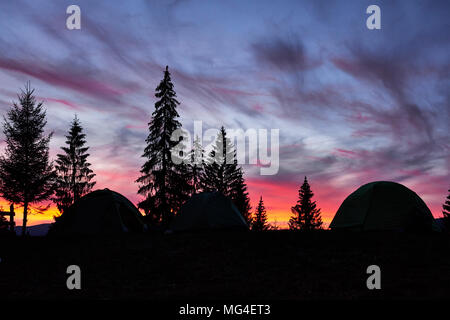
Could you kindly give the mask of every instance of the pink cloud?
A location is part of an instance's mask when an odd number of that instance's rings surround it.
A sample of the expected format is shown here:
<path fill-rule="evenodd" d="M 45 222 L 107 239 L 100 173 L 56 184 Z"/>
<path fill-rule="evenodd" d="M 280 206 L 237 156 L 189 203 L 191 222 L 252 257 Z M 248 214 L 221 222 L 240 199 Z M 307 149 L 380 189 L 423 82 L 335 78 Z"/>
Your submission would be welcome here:
<path fill-rule="evenodd" d="M 92 95 L 105 97 L 110 96 L 117 96 L 126 92 L 126 89 L 119 88 L 105 82 L 92 79 L 86 72 L 80 73 L 80 70 L 71 70 L 66 66 L 66 67 L 46 65 L 44 63 L 37 61 L 32 64 L 28 62 L 20 62 L 15 60 L 0 58 L 0 69 L 16 72 L 35 78 L 53 85 L 64 87 L 80 92 Z"/>
<path fill-rule="evenodd" d="M 73 110 L 81 110 L 81 107 L 73 103 L 63 99 L 48 98 L 48 97 L 46 98 L 42 98 L 46 101 L 54 102 L 57 103 L 62 104 L 68 107 Z"/>

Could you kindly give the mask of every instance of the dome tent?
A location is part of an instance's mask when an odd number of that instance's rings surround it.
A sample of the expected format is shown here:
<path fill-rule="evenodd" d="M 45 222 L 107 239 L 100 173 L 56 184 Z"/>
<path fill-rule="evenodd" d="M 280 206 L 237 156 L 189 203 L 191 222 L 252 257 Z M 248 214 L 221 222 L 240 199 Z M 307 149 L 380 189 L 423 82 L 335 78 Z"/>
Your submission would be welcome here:
<path fill-rule="evenodd" d="M 363 185 L 345 199 L 338 210 L 330 225 L 331 230 L 338 230 L 342 229 L 353 230 L 384 230 L 407 231 L 440 231 L 431 212 L 422 199 L 416 193 L 404 186 L 395 182 L 379 181 Z"/>
<path fill-rule="evenodd" d="M 77 201 L 64 212 L 61 216 L 57 218 L 51 229 L 50 233 L 67 235 L 72 234 L 112 234 L 126 232 L 141 232 L 147 229 L 142 220 L 142 215 L 134 205 L 124 196 L 114 191 L 107 189 L 96 190 L 87 194 Z"/>
<path fill-rule="evenodd" d="M 171 224 L 170 229 L 175 232 L 179 231 L 217 229 L 241 229 L 248 230 L 248 227 L 244 219 L 241 214 L 230 199 L 218 192 L 206 192 L 194 195 L 181 207 L 179 214 L 176 215 Z"/>

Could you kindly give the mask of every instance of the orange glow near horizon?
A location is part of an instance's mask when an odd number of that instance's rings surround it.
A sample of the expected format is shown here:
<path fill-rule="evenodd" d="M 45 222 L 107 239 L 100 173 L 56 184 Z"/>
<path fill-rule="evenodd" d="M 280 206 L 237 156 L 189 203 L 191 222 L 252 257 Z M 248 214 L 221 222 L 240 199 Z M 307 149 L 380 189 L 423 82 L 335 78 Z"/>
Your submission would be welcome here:
<path fill-rule="evenodd" d="M 46 223 L 50 223 L 54 222 L 54 216 L 58 216 L 59 212 L 55 205 L 52 204 L 50 208 L 46 212 L 42 213 L 36 213 L 32 211 L 30 215 L 30 212 L 27 217 L 28 219 L 27 226 L 29 226 Z M 15 215 L 14 219 L 17 226 L 22 226 L 23 222 L 23 207 L 16 205 L 14 207 Z M 0 211 L 9 211 L 10 203 L 3 199 L 0 199 Z"/>
<path fill-rule="evenodd" d="M 298 199 L 298 190 L 303 180 L 297 184 L 293 183 L 286 183 L 282 184 L 269 182 L 262 180 L 250 178 L 247 181 L 249 191 L 252 202 L 252 212 L 254 211 L 258 203 L 260 195 L 262 195 L 270 223 L 274 224 L 283 229 L 288 227 L 288 222 L 292 214 L 291 211 L 291 207 L 295 205 Z M 326 229 L 333 218 L 338 206 L 340 205 L 340 202 L 336 203 L 333 201 L 324 201 L 320 199 L 330 198 L 325 195 L 329 193 L 329 188 L 323 187 L 322 192 L 315 192 L 316 187 L 312 182 L 311 184 L 312 189 L 315 194 L 313 198 L 321 210 L 322 221 L 324 222 L 324 226 Z"/>
<path fill-rule="evenodd" d="M 288 228 L 288 222 L 292 214 L 290 209 L 296 202 L 298 198 L 298 189 L 301 183 L 278 183 L 270 182 L 254 178 L 248 178 L 247 181 L 253 213 L 257 206 L 260 197 L 262 194 L 268 217 L 268 222 L 282 229 Z M 341 203 L 353 190 L 336 189 L 328 184 L 324 185 L 313 181 L 309 181 L 312 189 L 315 194 L 313 198 L 317 203 L 318 208 L 320 208 L 324 228 L 328 227 Z M 53 203 L 45 213 L 32 213 L 28 215 L 28 226 L 54 222 L 54 216 L 59 216 L 59 211 Z M 15 205 L 15 221 L 17 226 L 21 226 L 23 222 L 23 208 Z M 0 198 L 0 209 L 5 211 L 9 210 L 9 202 Z M 440 207 L 436 207 L 428 206 L 436 218 L 436 213 L 440 213 Z M 138 197 L 130 196 L 130 199 L 136 206 Z M 116 191 L 121 192 L 121 188 L 114 188 Z"/>
<path fill-rule="evenodd" d="M 265 204 L 268 216 L 268 222 L 282 229 L 288 228 L 288 222 L 291 215 L 290 208 L 296 201 L 294 195 L 294 200 L 292 204 L 288 205 L 284 205 L 281 203 L 276 203 L 271 205 Z M 27 225 L 30 226 L 46 223 L 50 223 L 54 222 L 54 216 L 58 216 L 59 212 L 55 205 L 52 204 L 50 208 L 45 212 L 41 214 L 37 213 L 28 214 L 28 221 Z M 15 221 L 17 226 L 21 226 L 23 222 L 23 207 L 15 206 Z M 322 219 L 324 222 L 324 226 L 327 227 L 333 217 L 333 213 L 329 213 L 325 211 L 322 211 Z M 9 203 L 2 199 L 0 202 L 1 211 L 8 211 Z M 252 213 L 257 205 L 257 201 L 252 201 Z"/>

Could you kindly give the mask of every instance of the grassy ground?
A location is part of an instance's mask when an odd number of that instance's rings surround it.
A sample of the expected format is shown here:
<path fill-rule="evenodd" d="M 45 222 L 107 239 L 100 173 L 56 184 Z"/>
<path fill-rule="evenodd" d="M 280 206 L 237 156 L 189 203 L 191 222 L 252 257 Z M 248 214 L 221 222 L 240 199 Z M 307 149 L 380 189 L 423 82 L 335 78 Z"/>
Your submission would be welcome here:
<path fill-rule="evenodd" d="M 157 299 L 192 299 L 215 300 L 227 298 L 241 299 L 370 299 L 374 298 L 415 299 L 450 298 L 450 237 L 444 234 L 418 235 L 395 233 L 359 233 L 341 234 L 327 231 L 307 234 L 284 231 L 261 233 L 210 233 L 159 235 L 131 235 L 112 238 L 27 238 L 0 239 L 0 297 L 17 298 L 48 299 L 92 298 L 99 299 L 122 298 Z M 69 291 L 66 287 L 66 267 L 72 264 L 80 265 L 82 273 L 82 290 Z M 366 267 L 373 264 L 380 265 L 382 290 L 368 290 L 366 286 Z"/>

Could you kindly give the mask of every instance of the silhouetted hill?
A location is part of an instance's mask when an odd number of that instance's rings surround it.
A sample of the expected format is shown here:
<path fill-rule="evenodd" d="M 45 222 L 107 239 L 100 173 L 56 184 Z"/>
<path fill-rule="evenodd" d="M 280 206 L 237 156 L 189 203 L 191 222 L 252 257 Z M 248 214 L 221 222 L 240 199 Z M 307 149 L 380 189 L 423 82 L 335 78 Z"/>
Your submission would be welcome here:
<path fill-rule="evenodd" d="M 47 233 L 51 224 L 49 223 L 45 224 L 41 224 L 27 227 L 27 232 L 32 236 L 45 236 Z M 22 227 L 20 226 L 16 226 L 15 231 L 17 235 L 21 235 L 22 233 Z"/>
<path fill-rule="evenodd" d="M 446 229 L 444 222 L 444 218 L 439 218 L 435 219 L 435 220 L 437 224 L 441 229 L 441 230 L 445 231 Z"/>
<path fill-rule="evenodd" d="M 306 299 L 431 299 L 435 298 L 446 299 L 450 296 L 450 235 L 442 233 L 426 234 L 391 233 L 351 233 L 326 231 L 309 233 L 282 231 L 256 233 L 250 232 L 185 233 L 168 235 L 154 234 L 139 234 L 104 237 L 13 237 L 2 240 L 1 258 L 8 263 L 0 263 L 0 294 L 11 299 L 155 299 L 159 300 L 170 299 L 178 300 L 197 299 L 254 299 L 258 301 L 273 299 L 297 300 Z M 79 265 L 82 270 L 82 290 L 66 290 L 67 267 L 73 264 Z M 369 265 L 378 265 L 381 269 L 382 290 L 368 290 L 366 286 L 367 275 L 366 270 Z"/>

